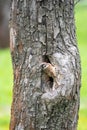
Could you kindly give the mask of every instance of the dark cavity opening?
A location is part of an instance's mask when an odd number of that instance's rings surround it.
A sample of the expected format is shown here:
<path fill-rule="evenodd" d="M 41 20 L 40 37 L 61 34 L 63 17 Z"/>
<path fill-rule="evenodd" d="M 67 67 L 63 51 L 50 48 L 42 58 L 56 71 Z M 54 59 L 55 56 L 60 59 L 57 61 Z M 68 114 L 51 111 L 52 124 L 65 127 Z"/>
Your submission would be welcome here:
<path fill-rule="evenodd" d="M 52 89 L 54 80 L 51 76 L 50 78 L 46 73 L 43 73 L 43 76 L 45 76 L 45 81 L 47 82 L 46 85 L 48 86 L 49 90 Z M 42 59 L 43 57 L 43 62 L 50 63 L 51 64 L 50 60 L 49 59 L 48 55 L 43 55 Z M 47 79 L 48 79 L 48 80 L 47 81 Z"/>
<path fill-rule="evenodd" d="M 53 86 L 53 83 L 54 81 L 52 77 L 49 77 L 50 84 L 50 88 L 54 87 Z"/>
<path fill-rule="evenodd" d="M 47 55 L 43 55 L 43 62 L 51 63 Z"/>

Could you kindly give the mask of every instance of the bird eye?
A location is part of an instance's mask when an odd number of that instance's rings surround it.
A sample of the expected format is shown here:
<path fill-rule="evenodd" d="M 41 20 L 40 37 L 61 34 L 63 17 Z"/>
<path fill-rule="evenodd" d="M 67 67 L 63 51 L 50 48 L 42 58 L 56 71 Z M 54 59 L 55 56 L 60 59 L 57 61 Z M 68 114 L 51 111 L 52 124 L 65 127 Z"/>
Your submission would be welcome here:
<path fill-rule="evenodd" d="M 44 64 L 43 63 L 42 68 L 45 68 L 47 66 Z"/>

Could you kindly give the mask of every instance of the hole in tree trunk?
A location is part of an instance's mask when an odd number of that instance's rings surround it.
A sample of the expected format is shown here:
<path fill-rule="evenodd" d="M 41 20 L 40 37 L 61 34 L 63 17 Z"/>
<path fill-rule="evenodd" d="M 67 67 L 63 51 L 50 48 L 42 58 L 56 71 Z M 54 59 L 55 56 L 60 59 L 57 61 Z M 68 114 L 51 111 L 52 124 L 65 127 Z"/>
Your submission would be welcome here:
<path fill-rule="evenodd" d="M 54 81 L 52 77 L 49 77 L 50 88 L 52 89 L 53 85 L 53 81 Z"/>
<path fill-rule="evenodd" d="M 43 70 L 42 73 L 42 80 L 44 81 L 46 88 L 46 90 L 50 91 L 52 89 L 54 80 L 53 78 L 48 76 Z M 50 63 L 51 65 L 51 63 L 47 55 L 43 55 L 42 59 L 43 57 L 43 62 Z M 44 87 L 44 89 L 45 89 L 45 88 Z"/>
<path fill-rule="evenodd" d="M 47 55 L 43 55 L 43 62 L 51 63 Z"/>

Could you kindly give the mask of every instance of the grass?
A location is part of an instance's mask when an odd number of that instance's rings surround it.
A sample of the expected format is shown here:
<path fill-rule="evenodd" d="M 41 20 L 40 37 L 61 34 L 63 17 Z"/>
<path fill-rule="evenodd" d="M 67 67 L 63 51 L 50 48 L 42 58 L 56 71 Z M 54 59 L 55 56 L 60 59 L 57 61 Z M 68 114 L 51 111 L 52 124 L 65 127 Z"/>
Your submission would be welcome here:
<path fill-rule="evenodd" d="M 76 22 L 77 32 L 78 44 L 80 52 L 81 57 L 82 71 L 82 79 L 81 96 L 81 102 L 79 116 L 78 130 L 87 130 L 87 100 L 86 102 L 87 96 L 87 79 L 86 81 L 87 73 L 87 41 L 87 30 L 86 26 L 87 20 L 87 2 L 86 0 L 86 4 L 80 4 L 80 3 L 76 6 L 75 13 Z M 10 115 L 10 111 L 12 95 L 12 79 L 13 81 L 12 74 L 12 66 L 10 53 L 9 49 L 4 49 L 6 50 L 0 50 L 0 130 L 8 130 L 9 126 Z"/>

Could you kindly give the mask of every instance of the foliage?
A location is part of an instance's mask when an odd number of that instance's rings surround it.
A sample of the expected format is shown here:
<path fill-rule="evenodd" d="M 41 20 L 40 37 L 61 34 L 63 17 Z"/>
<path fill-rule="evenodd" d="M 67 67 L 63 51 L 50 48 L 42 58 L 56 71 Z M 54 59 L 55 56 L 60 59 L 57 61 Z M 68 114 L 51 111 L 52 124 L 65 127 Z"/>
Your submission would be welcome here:
<path fill-rule="evenodd" d="M 87 30 L 86 26 L 87 20 L 87 1 L 83 0 L 85 1 L 80 3 L 76 6 L 75 13 L 76 22 L 77 32 L 77 36 L 79 49 L 81 58 L 82 74 L 82 80 L 81 95 L 81 101 L 79 117 L 78 130 L 87 130 L 87 100 L 86 102 L 87 96 L 87 82 L 86 78 L 87 72 L 87 52 L 86 54 L 87 50 L 87 36 L 86 38 Z"/>
<path fill-rule="evenodd" d="M 4 50 L 0 50 L 0 130 L 7 130 L 9 125 L 10 113 L 10 107 L 11 103 L 12 91 L 11 92 L 12 86 L 12 80 L 13 82 L 12 77 L 12 68 L 11 57 L 8 49 Z"/>

